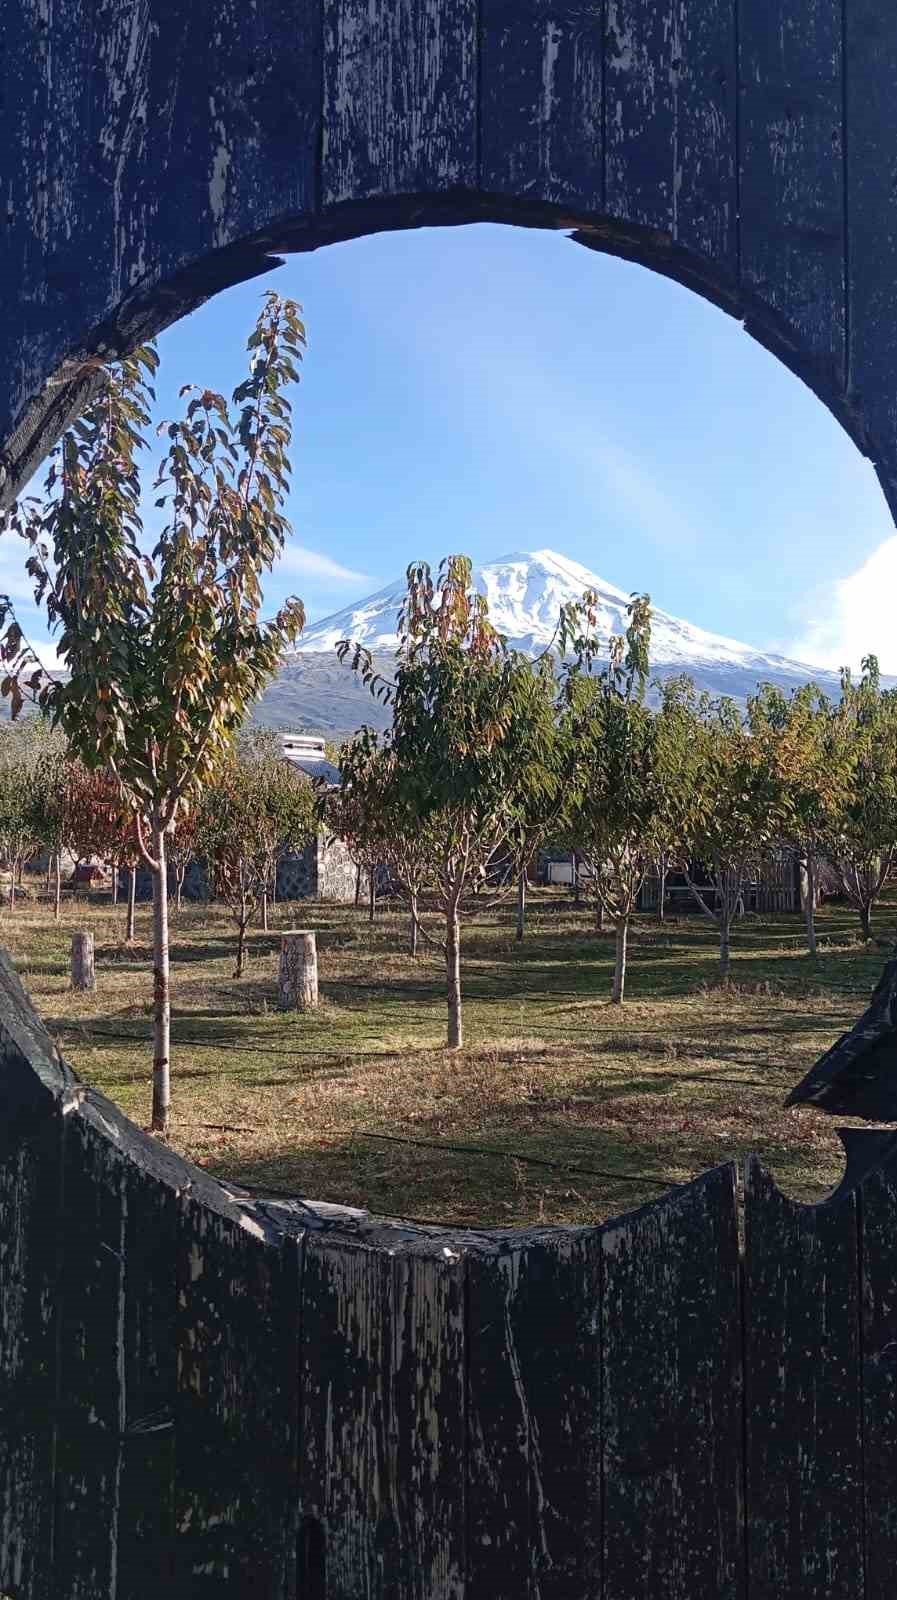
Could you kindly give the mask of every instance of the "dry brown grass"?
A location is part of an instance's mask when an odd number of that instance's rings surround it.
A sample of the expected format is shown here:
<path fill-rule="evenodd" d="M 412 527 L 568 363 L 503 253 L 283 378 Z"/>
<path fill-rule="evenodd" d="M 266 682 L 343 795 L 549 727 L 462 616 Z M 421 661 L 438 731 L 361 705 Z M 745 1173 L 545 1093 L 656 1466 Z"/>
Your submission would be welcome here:
<path fill-rule="evenodd" d="M 438 963 L 429 951 L 416 964 L 404 953 L 404 919 L 390 911 L 370 929 L 361 910 L 323 905 L 277 909 L 285 927 L 297 915 L 318 932 L 322 1006 L 311 1016 L 281 1016 L 275 1005 L 277 932 L 253 935 L 247 976 L 233 979 L 232 931 L 217 909 L 188 908 L 174 921 L 173 1145 L 213 1171 L 239 1180 L 396 1214 L 466 1224 L 593 1220 L 627 1208 L 719 1161 L 756 1149 L 788 1192 L 816 1200 L 836 1181 L 843 1163 L 829 1120 L 813 1112 L 781 1110 L 783 1094 L 861 1010 L 882 966 L 883 950 L 858 944 L 848 912 L 836 907 L 823 914 L 824 947 L 816 964 L 803 952 L 798 918 L 748 919 L 739 926 L 730 987 L 715 987 L 713 929 L 695 916 L 661 929 L 646 920 L 633 936 L 629 999 L 622 1009 L 608 1006 L 613 940 L 593 933 L 588 915 L 547 892 L 535 897 L 527 940 L 515 945 L 509 912 L 472 925 L 467 935 L 465 968 L 467 1048 L 456 1056 L 443 1049 L 445 1011 Z M 60 929 L 42 905 L 4 913 L 1 933 L 52 1032 L 80 1075 L 108 1093 L 139 1123 L 149 1118 L 151 988 L 148 911 L 141 909 L 135 948 L 120 943 L 121 916 L 105 904 L 66 906 Z M 94 996 L 73 996 L 68 987 L 68 946 L 73 926 L 93 926 L 98 946 L 99 989 Z"/>

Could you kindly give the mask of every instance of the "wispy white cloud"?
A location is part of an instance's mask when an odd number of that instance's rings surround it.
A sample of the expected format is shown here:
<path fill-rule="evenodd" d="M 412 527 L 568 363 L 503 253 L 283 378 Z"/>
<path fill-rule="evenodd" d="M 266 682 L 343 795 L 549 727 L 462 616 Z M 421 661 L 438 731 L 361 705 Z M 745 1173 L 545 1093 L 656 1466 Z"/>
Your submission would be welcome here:
<path fill-rule="evenodd" d="M 365 574 L 346 567 L 324 553 L 290 541 L 286 546 L 275 570 L 282 574 L 288 574 L 318 582 L 366 584 L 372 581 Z"/>
<path fill-rule="evenodd" d="M 800 660 L 836 669 L 843 665 L 857 669 L 862 658 L 869 654 L 877 655 L 883 672 L 897 675 L 897 634 L 894 597 L 897 592 L 897 539 L 897 535 L 886 538 L 854 572 L 816 589 L 809 597 L 800 634 L 788 645 L 788 653 Z"/>

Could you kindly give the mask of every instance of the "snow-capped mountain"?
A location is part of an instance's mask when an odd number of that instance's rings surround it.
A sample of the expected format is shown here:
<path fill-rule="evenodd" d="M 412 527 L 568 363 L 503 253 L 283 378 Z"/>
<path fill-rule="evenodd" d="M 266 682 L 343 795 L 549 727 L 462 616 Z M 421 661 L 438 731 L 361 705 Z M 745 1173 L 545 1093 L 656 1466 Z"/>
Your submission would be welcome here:
<path fill-rule="evenodd" d="M 598 593 L 599 637 L 625 631 L 629 596 L 581 564 L 546 548 L 536 551 L 513 554 L 474 569 L 474 584 L 488 601 L 490 619 L 513 647 L 529 654 L 545 648 L 553 638 L 562 604 L 580 599 L 587 588 Z M 689 672 L 709 688 L 708 676 L 744 675 L 748 693 L 760 679 L 803 683 L 812 677 L 834 678 L 795 661 L 757 650 L 732 639 L 706 631 L 655 608 L 652 612 L 651 667 L 664 677 L 674 672 Z M 397 647 L 397 617 L 406 588 L 403 579 L 309 627 L 296 646 L 297 653 L 332 651 L 339 640 L 349 638 L 374 651 L 391 651 Z"/>
<path fill-rule="evenodd" d="M 406 585 L 403 579 L 307 628 L 257 708 L 256 721 L 272 726 L 289 726 L 342 735 L 362 725 L 387 726 L 390 710 L 372 698 L 349 668 L 339 664 L 333 647 L 343 638 L 359 641 L 380 658 L 381 670 L 389 671 L 390 657 L 397 644 L 397 620 Z M 490 618 L 512 647 L 534 653 L 546 648 L 554 635 L 561 606 L 592 588 L 598 595 L 601 637 L 625 630 L 628 595 L 579 563 L 549 549 L 513 554 L 474 569 L 474 583 L 488 600 Z M 651 674 L 661 678 L 688 672 L 698 687 L 714 695 L 729 695 L 742 703 L 762 681 L 775 682 L 787 691 L 811 680 L 835 695 L 840 690 L 837 675 L 713 634 L 658 609 L 652 609 Z"/>

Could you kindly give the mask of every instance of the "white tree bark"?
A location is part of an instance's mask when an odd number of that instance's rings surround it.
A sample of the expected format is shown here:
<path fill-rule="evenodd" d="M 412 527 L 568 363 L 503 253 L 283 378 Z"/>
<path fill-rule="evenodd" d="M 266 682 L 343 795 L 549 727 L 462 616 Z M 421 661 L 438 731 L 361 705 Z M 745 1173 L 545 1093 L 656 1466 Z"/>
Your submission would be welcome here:
<path fill-rule="evenodd" d="M 304 1011 L 318 1006 L 318 974 L 315 932 L 300 930 L 282 934 L 278 984 L 280 1009 Z"/>
<path fill-rule="evenodd" d="M 71 986 L 74 991 L 91 992 L 96 989 L 96 983 L 94 953 L 94 934 L 84 930 L 73 933 L 71 948 Z"/>

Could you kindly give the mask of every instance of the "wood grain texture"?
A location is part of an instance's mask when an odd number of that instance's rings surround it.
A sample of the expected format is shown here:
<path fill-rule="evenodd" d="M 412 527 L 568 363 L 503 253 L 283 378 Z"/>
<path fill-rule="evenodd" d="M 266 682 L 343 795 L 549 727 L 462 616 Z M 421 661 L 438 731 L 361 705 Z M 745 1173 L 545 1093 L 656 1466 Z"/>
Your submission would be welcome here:
<path fill-rule="evenodd" d="M 126 1230 L 125 1167 L 118 1150 L 75 1111 L 65 1119 L 64 1160 L 64 1225 L 60 1287 L 59 1388 L 54 1555 L 53 1573 L 56 1593 L 82 1600 L 106 1600 L 117 1591 L 118 1529 L 123 1448 L 125 1389 L 123 1349 L 124 1299 L 124 1255 Z"/>
<path fill-rule="evenodd" d="M 487 192 L 527 196 L 588 211 L 602 209 L 604 198 L 603 104 L 604 0 L 482 0 L 480 127 L 480 187 Z"/>
<path fill-rule="evenodd" d="M 600 1593 L 600 1397 L 599 1236 L 596 1230 L 558 1230 L 539 1235 L 509 1236 L 497 1245 L 472 1250 L 468 1259 L 468 1595 L 471 1600 L 554 1600 Z"/>
<path fill-rule="evenodd" d="M 125 1395 L 124 1444 L 119 1505 L 118 1564 L 119 1591 L 131 1600 L 157 1600 L 174 1577 L 174 1499 L 175 1419 L 177 1408 L 177 1253 L 180 1212 L 176 1191 L 149 1175 L 135 1162 L 128 1164 L 126 1177 L 125 1282 L 123 1337 Z"/>
<path fill-rule="evenodd" d="M 727 1165 L 706 1174 L 684 1189 L 602 1229 L 603 1411 L 604 1439 L 604 1600 L 700 1600 L 736 1600 L 745 1593 L 741 1445 L 741 1334 L 735 1168 Z"/>
<path fill-rule="evenodd" d="M 609 214 L 667 235 L 674 244 L 712 262 L 724 277 L 734 276 L 736 261 L 736 36 L 734 0 L 607 0 L 607 52 L 605 78 L 606 206 Z"/>
<path fill-rule="evenodd" d="M 322 198 L 324 206 L 382 195 L 435 192 L 461 187 L 475 189 L 477 180 L 477 0 L 454 0 L 449 7 L 440 0 L 344 0 L 325 9 Z"/>
<path fill-rule="evenodd" d="M 897 1164 L 893 1160 L 884 1171 L 867 1178 L 860 1193 L 861 1235 L 863 1422 L 865 1566 L 866 1578 L 865 1600 L 889 1600 L 894 1591 L 894 1575 L 897 1570 L 897 1259 L 894 1247 L 894 1226 L 897 1213 Z"/>
<path fill-rule="evenodd" d="M 748 1161 L 745 1197 L 745 1314 L 748 1543 L 750 1598 L 761 1600 L 863 1600 L 858 1246 L 856 1196 L 845 1196 L 835 1206 L 804 1206 L 783 1196 L 753 1156 Z"/>
<path fill-rule="evenodd" d="M 751 0 L 739 0 L 741 278 L 751 327 L 751 313 L 764 320 L 799 356 L 801 370 L 840 396 L 845 388 L 846 270 L 843 99 L 842 0 L 769 0 L 760 7 Z"/>
<path fill-rule="evenodd" d="M 177 1362 L 174 1587 L 196 1599 L 240 1600 L 251 1594 L 261 1600 L 285 1600 L 288 1540 L 294 1529 L 296 1418 L 293 1406 L 298 1335 L 296 1302 L 289 1291 L 288 1268 L 281 1245 L 249 1214 L 244 1223 L 214 1213 L 187 1195 L 182 1201 L 177 1257 Z"/>
<path fill-rule="evenodd" d="M 52 1570 L 54 1493 L 54 1431 L 57 1382 L 57 1336 L 61 1125 L 54 1117 L 40 1134 L 0 1161 L 0 1589 L 35 1600 L 50 1600 L 55 1592 Z"/>
<path fill-rule="evenodd" d="M 405 1600 L 460 1600 L 464 1593 L 464 1314 L 462 1256 L 425 1240 L 403 1243 L 400 1230 L 394 1230 L 390 1245 L 330 1238 L 324 1232 L 308 1235 L 303 1281 L 299 1498 L 303 1527 L 314 1530 L 324 1552 L 327 1600 L 395 1596 Z"/>
<path fill-rule="evenodd" d="M 848 394 L 862 416 L 875 453 L 886 460 L 888 471 L 881 475 L 893 514 L 897 516 L 897 379 L 897 322 L 894 286 L 897 281 L 897 117 L 897 10 L 876 0 L 845 0 L 847 147 L 847 213 L 849 233 L 849 335 Z"/>

